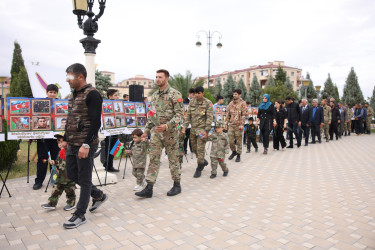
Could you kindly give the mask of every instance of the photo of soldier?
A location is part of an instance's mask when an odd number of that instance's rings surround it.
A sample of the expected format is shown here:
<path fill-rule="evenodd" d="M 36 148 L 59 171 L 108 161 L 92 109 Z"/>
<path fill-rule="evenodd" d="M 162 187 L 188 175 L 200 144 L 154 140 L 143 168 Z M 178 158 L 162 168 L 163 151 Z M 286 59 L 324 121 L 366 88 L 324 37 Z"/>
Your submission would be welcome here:
<path fill-rule="evenodd" d="M 31 100 L 27 99 L 11 98 L 9 102 L 10 104 L 10 114 L 30 114 L 30 101 Z"/>
<path fill-rule="evenodd" d="M 104 129 L 108 129 L 116 127 L 115 126 L 115 121 L 113 116 L 105 116 L 103 117 L 104 121 Z"/>
<path fill-rule="evenodd" d="M 55 113 L 58 114 L 67 114 L 68 112 L 68 101 L 56 101 L 54 102 L 55 108 Z"/>
<path fill-rule="evenodd" d="M 116 118 L 116 127 L 124 127 L 126 126 L 126 122 L 125 117 L 124 115 L 117 115 Z"/>
<path fill-rule="evenodd" d="M 32 120 L 33 122 L 32 130 L 50 130 L 51 128 L 51 122 L 50 117 L 44 116 L 33 116 Z"/>
<path fill-rule="evenodd" d="M 25 117 L 21 116 L 14 116 L 9 118 L 10 122 L 10 131 L 29 131 L 30 129 L 30 117 L 26 116 Z"/>
<path fill-rule="evenodd" d="M 50 114 L 51 112 L 51 100 L 47 100 L 33 99 L 32 102 L 32 108 L 33 106 L 32 113 L 35 114 Z"/>
<path fill-rule="evenodd" d="M 65 130 L 66 122 L 67 121 L 67 117 L 63 116 L 64 117 L 55 117 L 55 129 L 58 130 Z"/>
<path fill-rule="evenodd" d="M 127 116 L 125 117 L 126 121 L 126 126 L 129 127 L 136 127 L 136 122 L 135 117 L 131 116 Z"/>
<path fill-rule="evenodd" d="M 125 114 L 135 114 L 135 107 L 134 103 L 124 103 L 124 106 Z"/>
<path fill-rule="evenodd" d="M 146 112 L 145 108 L 145 104 L 143 103 L 135 103 L 136 111 L 137 116 L 139 114 L 145 114 Z"/>
<path fill-rule="evenodd" d="M 146 117 L 144 116 L 137 116 L 137 127 L 144 127 L 146 124 Z"/>
<path fill-rule="evenodd" d="M 123 102 L 121 101 L 114 101 L 113 104 L 115 112 L 116 113 L 124 113 L 124 109 Z"/>
<path fill-rule="evenodd" d="M 103 101 L 103 107 L 102 111 L 103 109 L 103 114 L 111 114 L 115 113 L 113 111 L 113 102 L 111 101 Z"/>

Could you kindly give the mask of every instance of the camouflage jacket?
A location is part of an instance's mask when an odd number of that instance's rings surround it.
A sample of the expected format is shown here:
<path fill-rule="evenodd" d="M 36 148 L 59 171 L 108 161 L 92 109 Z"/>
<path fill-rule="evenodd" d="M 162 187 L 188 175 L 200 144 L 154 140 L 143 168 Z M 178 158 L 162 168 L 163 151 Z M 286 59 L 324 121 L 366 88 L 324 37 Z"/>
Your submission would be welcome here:
<path fill-rule="evenodd" d="M 187 113 L 186 114 L 184 124 L 184 128 L 187 128 L 189 124 L 191 124 L 191 128 L 194 132 L 192 133 L 198 134 L 204 130 L 208 133 L 210 131 L 213 120 L 213 106 L 211 101 L 206 98 L 203 97 L 203 100 L 200 102 L 197 101 L 196 98 L 191 101 L 190 101 Z"/>
<path fill-rule="evenodd" d="M 367 119 L 372 119 L 374 116 L 374 112 L 373 108 L 369 106 L 366 110 L 367 110 Z"/>
<path fill-rule="evenodd" d="M 147 152 L 149 144 L 148 141 L 142 142 L 142 141 L 138 143 L 134 143 L 131 149 L 131 153 L 134 166 L 132 167 L 137 168 L 145 168 L 146 166 Z"/>
<path fill-rule="evenodd" d="M 234 100 L 230 102 L 227 108 L 227 111 L 226 124 L 230 123 L 230 125 L 243 126 L 245 121 L 245 117 L 249 116 L 248 115 L 248 112 L 246 104 L 246 102 L 242 100 L 242 98 L 238 99 L 240 100 L 234 101 Z"/>
<path fill-rule="evenodd" d="M 156 111 L 156 116 L 159 121 L 159 125 L 154 123 L 153 119 L 148 119 L 145 128 L 145 133 L 149 134 L 151 129 L 156 126 L 163 124 L 167 124 L 167 130 L 176 129 L 177 125 L 181 124 L 183 117 L 184 112 L 183 101 L 182 97 L 180 92 L 168 86 L 163 91 L 157 90 L 152 96 L 150 102 L 150 107 L 154 107 Z"/>
<path fill-rule="evenodd" d="M 326 123 L 331 122 L 332 118 L 332 113 L 330 108 L 327 104 L 325 107 L 322 107 L 324 112 L 324 122 Z"/>
<path fill-rule="evenodd" d="M 353 110 L 349 108 L 347 108 L 348 112 L 348 119 L 349 123 L 353 118 L 354 121 L 354 115 L 353 117 L 354 113 Z"/>
<path fill-rule="evenodd" d="M 212 142 L 210 157 L 222 159 L 225 159 L 225 154 L 228 154 L 229 152 L 229 144 L 227 135 L 224 133 L 220 134 L 215 131 L 212 134 L 209 138 Z"/>

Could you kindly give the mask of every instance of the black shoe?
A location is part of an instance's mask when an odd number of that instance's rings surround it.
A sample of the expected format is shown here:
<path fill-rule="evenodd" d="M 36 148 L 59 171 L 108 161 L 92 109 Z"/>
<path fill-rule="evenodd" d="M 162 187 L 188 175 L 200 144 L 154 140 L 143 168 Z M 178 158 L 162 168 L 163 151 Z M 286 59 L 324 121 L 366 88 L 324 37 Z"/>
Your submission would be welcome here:
<path fill-rule="evenodd" d="M 237 156 L 235 162 L 240 162 L 241 161 L 240 156 L 240 154 L 237 154 Z"/>
<path fill-rule="evenodd" d="M 41 207 L 47 210 L 55 210 L 56 208 L 57 207 L 52 205 L 48 203 L 46 204 L 41 205 Z"/>
<path fill-rule="evenodd" d="M 33 190 L 37 190 L 41 188 L 42 187 L 42 183 L 35 183 L 33 186 Z"/>
<path fill-rule="evenodd" d="M 348 135 L 349 137 L 351 133 L 349 131 Z"/>
<path fill-rule="evenodd" d="M 320 145 L 322 142 L 320 139 L 319 141 Z"/>
<path fill-rule="evenodd" d="M 90 212 L 94 212 L 97 209 L 108 199 L 108 195 L 107 195 L 104 193 L 103 192 L 102 198 L 98 200 L 93 199 L 93 202 L 91 208 L 89 210 Z"/>
<path fill-rule="evenodd" d="M 167 192 L 167 196 L 174 196 L 180 193 L 181 193 L 181 189 L 180 182 L 176 182 L 175 180 L 173 187 Z"/>
<path fill-rule="evenodd" d="M 293 146 L 288 146 L 285 148 L 293 148 Z"/>
<path fill-rule="evenodd" d="M 201 175 L 202 170 L 204 169 L 205 163 L 203 164 L 198 164 L 198 165 L 195 172 L 193 177 L 195 178 L 199 178 Z"/>
<path fill-rule="evenodd" d="M 203 167 L 203 168 L 208 165 L 208 161 L 206 160 L 204 160 Z M 203 170 L 203 169 L 202 168 L 202 170 Z"/>
<path fill-rule="evenodd" d="M 233 160 L 231 159 L 235 158 L 233 157 L 237 155 L 236 151 L 231 152 L 233 153 L 228 157 L 229 160 Z"/>
<path fill-rule="evenodd" d="M 216 178 L 217 175 L 215 174 L 211 174 L 210 178 L 212 178 L 210 179 Z"/>
<path fill-rule="evenodd" d="M 86 223 L 86 220 L 84 215 L 80 215 L 74 214 L 73 215 L 67 222 L 63 224 L 64 228 L 69 229 L 77 228 L 79 226 Z"/>
<path fill-rule="evenodd" d="M 340 138 L 336 136 L 336 140 L 338 140 Z"/>
<path fill-rule="evenodd" d="M 255 148 L 255 152 L 258 152 L 258 148 Z"/>
<path fill-rule="evenodd" d="M 317 142 L 314 141 L 310 142 L 310 144 L 317 144 L 315 143 Z"/>
<path fill-rule="evenodd" d="M 301 145 L 301 142 L 300 144 L 297 144 L 298 149 Z"/>
<path fill-rule="evenodd" d="M 307 144 L 306 142 L 304 146 L 308 146 L 308 142 Z"/>
<path fill-rule="evenodd" d="M 264 148 L 264 150 L 263 154 L 266 155 L 268 153 L 268 149 L 266 148 Z"/>
<path fill-rule="evenodd" d="M 249 149 L 247 149 L 246 153 L 250 153 L 252 151 Z"/>
<path fill-rule="evenodd" d="M 119 170 L 114 168 L 110 168 L 112 169 L 108 169 L 108 172 L 119 172 Z"/>
<path fill-rule="evenodd" d="M 153 194 L 153 184 L 148 183 L 146 187 L 141 191 L 140 192 L 136 192 L 135 195 L 140 197 L 147 198 L 151 198 Z"/>
<path fill-rule="evenodd" d="M 228 171 L 224 172 L 223 175 L 224 177 L 228 176 L 229 170 L 228 168 Z"/>
<path fill-rule="evenodd" d="M 347 132 L 346 133 L 345 131 L 344 136 L 347 136 Z"/>

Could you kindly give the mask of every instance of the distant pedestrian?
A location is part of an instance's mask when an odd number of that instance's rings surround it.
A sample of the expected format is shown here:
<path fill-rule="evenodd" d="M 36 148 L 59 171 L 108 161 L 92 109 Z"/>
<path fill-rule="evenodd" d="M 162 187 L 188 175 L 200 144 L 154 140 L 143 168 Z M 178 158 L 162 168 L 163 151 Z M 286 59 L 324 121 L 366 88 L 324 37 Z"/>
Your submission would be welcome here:
<path fill-rule="evenodd" d="M 258 118 L 257 122 L 259 125 L 260 133 L 262 134 L 264 151 L 263 154 L 267 154 L 269 145 L 269 139 L 270 133 L 273 128 L 276 124 L 276 119 L 274 106 L 270 100 L 270 96 L 268 94 L 264 94 L 262 100 L 261 104 L 259 105 Z"/>

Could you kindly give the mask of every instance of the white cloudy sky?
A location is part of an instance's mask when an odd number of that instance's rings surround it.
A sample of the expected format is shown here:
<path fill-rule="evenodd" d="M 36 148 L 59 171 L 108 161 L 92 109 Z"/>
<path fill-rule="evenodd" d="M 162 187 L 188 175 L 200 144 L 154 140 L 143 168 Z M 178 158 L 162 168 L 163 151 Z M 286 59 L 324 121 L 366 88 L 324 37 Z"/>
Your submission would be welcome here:
<path fill-rule="evenodd" d="M 371 96 L 375 81 L 375 0 L 267 0 L 263 1 L 243 0 L 141 0 L 137 1 L 107 0 L 107 5 L 104 15 L 99 21 L 99 30 L 95 37 L 102 41 L 97 50 L 96 62 L 99 70 L 112 71 L 116 73 L 116 82 L 140 74 L 153 79 L 157 68 L 167 68 L 172 74 L 185 73 L 188 69 L 196 76 L 207 75 L 208 52 L 205 45 L 199 48 L 195 46 L 197 30 L 219 30 L 223 36 L 222 41 L 223 47 L 219 51 L 215 46 L 211 51 L 211 74 L 217 74 L 229 70 L 243 69 L 253 65 L 260 65 L 275 60 L 284 60 L 287 65 L 302 68 L 304 76 L 308 71 L 315 85 L 323 85 L 329 73 L 341 92 L 350 69 L 353 66 L 357 74 L 365 97 Z M 84 37 L 82 30 L 78 29 L 75 17 L 72 13 L 72 0 L 0 0 L 1 19 L 0 26 L 0 75 L 10 75 L 10 70 L 14 43 L 15 39 L 21 44 L 26 65 L 35 60 L 51 69 L 51 74 L 65 75 L 64 69 L 73 62 L 85 62 L 82 45 L 77 41 Z M 93 9 L 97 12 L 98 5 L 97 0 Z M 214 36 L 214 45 L 219 41 Z M 202 39 L 202 45 L 207 40 Z"/>

